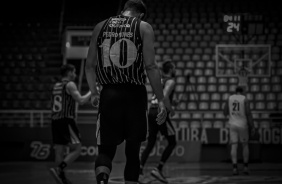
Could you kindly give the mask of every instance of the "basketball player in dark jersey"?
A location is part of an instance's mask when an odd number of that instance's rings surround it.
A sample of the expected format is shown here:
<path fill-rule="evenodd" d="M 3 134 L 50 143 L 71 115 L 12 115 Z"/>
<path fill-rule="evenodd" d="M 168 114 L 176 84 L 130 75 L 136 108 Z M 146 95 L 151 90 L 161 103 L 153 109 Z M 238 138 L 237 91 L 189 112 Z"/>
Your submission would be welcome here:
<path fill-rule="evenodd" d="M 148 121 L 149 119 L 149 134 L 146 147 L 142 153 L 141 157 L 140 168 L 140 174 L 139 181 L 141 184 L 144 179 L 143 169 L 148 157 L 154 146 L 156 142 L 158 133 L 159 131 L 165 137 L 168 143 L 162 155 L 158 166 L 151 171 L 151 175 L 160 181 L 166 183 L 168 182 L 162 173 L 162 169 L 167 160 L 171 154 L 176 145 L 176 139 L 175 130 L 171 122 L 170 117 L 174 115 L 174 110 L 171 105 L 175 88 L 175 66 L 169 58 L 162 65 L 162 80 L 164 91 L 165 100 L 168 100 L 167 115 L 166 122 L 160 125 L 157 124 L 155 118 L 156 120 L 158 105 L 158 101 L 155 97 L 155 95 L 152 96 L 149 112 Z"/>
<path fill-rule="evenodd" d="M 145 85 L 147 76 L 159 102 L 159 113 L 156 121 L 161 124 L 165 121 L 166 113 L 160 75 L 157 67 L 154 61 L 155 57 L 154 44 L 154 32 L 151 25 L 141 19 L 145 18 L 146 10 L 146 5 L 140 0 L 128 0 L 125 4 L 121 14 L 107 19 L 97 24 L 94 29 L 90 45 L 86 62 L 86 76 L 89 87 L 92 93 L 91 101 L 96 104 L 99 100 L 99 110 L 97 124 L 96 135 L 99 153 L 95 163 L 95 169 L 96 179 L 98 184 L 102 183 L 107 184 L 112 167 L 112 162 L 118 145 L 125 141 L 125 146 L 126 164 L 124 170 L 124 180 L 126 184 L 138 183 L 140 159 L 139 161 L 139 154 L 141 143 L 146 140 L 147 130 L 147 93 Z M 99 97 L 96 85 L 96 78 L 102 89 Z"/>
<path fill-rule="evenodd" d="M 57 166 L 53 168 L 50 168 L 50 171 L 58 183 L 63 184 L 70 183 L 68 179 L 65 176 L 64 172 L 64 168 L 70 164 L 80 155 L 81 147 L 81 143 L 80 134 L 75 121 L 76 115 L 75 111 L 76 101 L 80 104 L 84 104 L 90 101 L 91 92 L 89 91 L 86 95 L 82 96 L 78 90 L 76 85 L 73 81 L 75 80 L 76 76 L 76 70 L 74 66 L 70 64 L 66 64 L 61 67 L 62 80 L 54 84 L 52 95 L 52 118 L 52 137 L 55 150 L 55 162 Z M 70 152 L 66 155 L 66 149 L 68 147 L 70 148 Z"/>

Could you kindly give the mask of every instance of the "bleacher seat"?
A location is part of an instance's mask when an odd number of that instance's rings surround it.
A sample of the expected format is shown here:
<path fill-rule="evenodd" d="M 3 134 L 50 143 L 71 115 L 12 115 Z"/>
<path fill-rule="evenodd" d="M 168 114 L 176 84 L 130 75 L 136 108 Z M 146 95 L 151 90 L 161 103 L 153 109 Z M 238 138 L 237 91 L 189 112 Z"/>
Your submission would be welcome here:
<path fill-rule="evenodd" d="M 175 53 L 173 48 L 166 48 L 165 52 L 167 56 L 168 54 L 169 56 Z"/>
<path fill-rule="evenodd" d="M 222 98 L 220 98 L 220 94 L 218 93 L 214 93 L 212 94 L 211 95 L 211 100 L 214 101 L 218 101 Z"/>
<path fill-rule="evenodd" d="M 277 84 L 273 84 L 275 85 L 272 85 L 272 91 L 275 92 L 281 92 L 281 85 Z"/>
<path fill-rule="evenodd" d="M 256 102 L 255 105 L 255 109 L 257 110 L 261 110 L 266 109 L 266 104 L 265 103 L 260 101 L 261 102 Z"/>
<path fill-rule="evenodd" d="M 190 122 L 190 128 L 201 128 L 201 123 L 198 121 L 194 121 Z"/>
<path fill-rule="evenodd" d="M 163 41 L 161 45 L 163 48 L 171 48 L 170 42 L 168 41 Z"/>
<path fill-rule="evenodd" d="M 197 106 L 195 102 L 191 102 L 187 104 L 187 110 L 196 110 L 197 108 Z"/>
<path fill-rule="evenodd" d="M 221 105 L 224 95 L 226 96 L 233 91 L 238 82 L 238 78 L 223 78 L 215 76 L 215 45 L 221 43 L 231 44 L 235 42 L 235 38 L 230 34 L 226 34 L 222 26 L 222 17 L 217 12 L 228 12 L 228 10 L 237 10 L 241 8 L 240 2 L 227 6 L 217 2 L 213 4 L 207 1 L 196 3 L 191 3 L 187 1 L 163 1 L 159 4 L 158 1 L 150 1 L 149 21 L 153 26 L 155 34 L 155 60 L 161 60 L 168 56 L 177 62 L 177 91 L 184 90 L 185 75 L 190 74 L 192 83 L 195 84 L 195 88 L 200 91 L 199 98 L 203 100 L 202 104 L 208 103 L 209 108 L 206 110 L 221 110 Z M 27 24 L 21 23 L 21 29 L 15 29 L 17 24 L 13 24 L 9 27 L 13 32 L 19 34 L 11 34 L 11 38 L 15 39 L 17 44 L 6 42 L 0 43 L 12 48 L 1 48 L 0 57 L 0 65 L 2 73 L 1 78 L 2 85 L 6 93 L 16 90 L 19 95 L 15 98 L 20 102 L 11 103 L 4 99 L 4 106 L 1 100 L 2 107 L 9 107 L 9 103 L 15 106 L 21 106 L 22 100 L 29 97 L 32 99 L 33 94 L 45 102 L 46 98 L 46 93 L 40 93 L 49 90 L 50 81 L 43 79 L 40 74 L 44 77 L 46 72 L 49 78 L 58 72 L 49 67 L 49 61 L 45 54 L 55 49 L 45 44 L 48 41 L 53 42 L 49 36 L 39 33 L 42 29 L 42 33 L 49 32 L 43 24 Z M 257 101 L 251 103 L 255 111 L 271 110 L 275 101 L 281 106 L 282 95 L 280 94 L 281 90 L 282 61 L 281 63 L 282 56 L 281 52 L 282 38 L 280 28 L 282 28 L 282 23 L 272 23 L 268 18 L 270 23 L 265 29 L 266 34 L 256 36 L 250 43 L 271 44 L 271 52 L 272 66 L 271 77 L 267 78 L 253 77 L 249 78 L 249 84 L 248 99 Z M 194 102 L 193 97 L 189 97 L 193 102 L 184 102 L 180 104 L 182 111 L 203 109 L 201 105 Z M 256 67 L 259 74 L 265 74 L 265 62 L 260 62 Z M 245 54 L 254 60 L 258 59 L 259 55 L 249 52 Z M 88 22 L 84 15 L 81 25 L 86 24 L 93 25 Z M 30 106 L 41 109 L 41 105 L 35 102 Z M 22 89 L 27 89 L 30 93 L 29 95 L 22 93 Z M 239 53 L 233 52 L 232 58 L 239 57 Z M 31 32 L 31 27 L 36 28 L 32 36 Z M 14 95 L 13 93 L 8 95 L 8 100 Z M 253 11 L 260 6 L 252 6 Z M 18 85 L 17 81 L 27 85 Z M 248 5 L 243 7 L 248 10 Z M 47 107 L 47 102 L 42 106 Z M 228 70 L 229 74 L 234 71 Z M 66 17 L 65 21 L 71 18 Z M 186 7 L 190 7 L 188 12 Z M 5 30 L 8 34 L 9 29 Z M 54 38 L 58 35 L 53 34 Z M 74 23 L 76 19 L 72 18 Z M 269 17 L 268 13 L 265 17 Z"/>
<path fill-rule="evenodd" d="M 217 102 L 214 102 L 210 103 L 210 109 L 213 110 L 220 110 L 221 108 L 219 103 Z"/>
<path fill-rule="evenodd" d="M 213 124 L 213 128 L 224 128 L 224 124 L 223 121 L 215 121 Z"/>
<path fill-rule="evenodd" d="M 271 88 L 269 85 L 270 84 L 265 84 L 264 86 L 263 84 L 261 88 L 262 92 L 269 92 Z"/>
<path fill-rule="evenodd" d="M 265 98 L 264 94 L 262 93 L 257 93 L 255 96 L 255 100 L 260 101 L 264 100 Z"/>
<path fill-rule="evenodd" d="M 199 106 L 199 110 L 209 110 L 209 103 L 207 102 L 200 102 Z"/>
<path fill-rule="evenodd" d="M 213 126 L 212 122 L 210 121 L 206 121 L 208 120 L 204 121 L 203 120 L 201 127 L 204 128 L 212 128 Z"/>
<path fill-rule="evenodd" d="M 226 85 L 219 85 L 218 91 L 221 92 L 227 92 L 228 89 Z"/>
<path fill-rule="evenodd" d="M 271 101 L 273 102 L 267 102 L 266 110 L 267 109 L 268 110 L 272 110 L 276 108 L 276 106 L 277 106 L 275 101 Z"/>
<path fill-rule="evenodd" d="M 216 92 L 217 90 L 217 89 L 216 85 L 208 85 L 207 91 L 208 90 L 210 92 Z"/>

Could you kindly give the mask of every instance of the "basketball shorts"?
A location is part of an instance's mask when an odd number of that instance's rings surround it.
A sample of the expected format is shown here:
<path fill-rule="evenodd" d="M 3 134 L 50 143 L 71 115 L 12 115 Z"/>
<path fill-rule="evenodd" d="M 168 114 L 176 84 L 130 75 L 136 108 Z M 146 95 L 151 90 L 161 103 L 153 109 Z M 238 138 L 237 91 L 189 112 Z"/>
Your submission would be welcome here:
<path fill-rule="evenodd" d="M 231 145 L 233 143 L 239 143 L 237 142 L 245 143 L 249 141 L 249 132 L 247 127 L 241 127 L 232 125 L 231 124 L 229 130 L 231 131 L 229 132 L 230 136 L 230 141 Z"/>
<path fill-rule="evenodd" d="M 99 145 L 118 145 L 125 140 L 141 142 L 146 140 L 147 132 L 147 93 L 145 85 L 121 84 L 117 84 L 115 85 L 104 85 L 100 95 L 99 113 L 98 114 L 96 133 L 97 143 Z"/>
<path fill-rule="evenodd" d="M 74 119 L 64 118 L 65 119 L 52 120 L 52 122 L 51 126 L 53 143 L 54 144 L 64 145 L 77 144 L 81 143 L 81 137 L 75 121 Z"/>
<path fill-rule="evenodd" d="M 175 130 L 173 126 L 169 117 L 169 113 L 167 113 L 167 117 L 165 122 L 163 124 L 159 125 L 157 124 L 156 120 L 158 113 L 158 107 L 151 107 L 149 111 L 148 119 L 149 123 L 149 135 L 157 135 L 158 132 L 161 132 L 162 135 L 166 137 L 169 136 L 175 135 Z"/>

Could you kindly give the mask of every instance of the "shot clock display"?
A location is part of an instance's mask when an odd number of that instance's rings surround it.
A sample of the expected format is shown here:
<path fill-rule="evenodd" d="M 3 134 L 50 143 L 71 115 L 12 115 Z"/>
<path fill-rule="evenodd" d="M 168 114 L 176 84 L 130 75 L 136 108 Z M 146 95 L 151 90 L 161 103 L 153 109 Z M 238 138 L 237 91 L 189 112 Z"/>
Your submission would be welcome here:
<path fill-rule="evenodd" d="M 232 14 L 228 15 L 223 15 L 223 21 L 225 24 L 225 31 L 227 31 L 227 33 L 241 33 L 241 22 L 242 18 L 241 15 L 237 14 Z"/>

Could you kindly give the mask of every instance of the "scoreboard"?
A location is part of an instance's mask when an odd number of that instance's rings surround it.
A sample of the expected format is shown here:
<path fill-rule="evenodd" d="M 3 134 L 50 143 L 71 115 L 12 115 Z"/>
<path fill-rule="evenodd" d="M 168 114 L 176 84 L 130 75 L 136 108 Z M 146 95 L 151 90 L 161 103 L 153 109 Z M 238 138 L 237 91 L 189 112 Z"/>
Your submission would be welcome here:
<path fill-rule="evenodd" d="M 242 19 L 241 15 L 237 14 L 231 14 L 227 15 L 223 15 L 223 19 L 225 30 L 228 33 L 241 33 L 241 29 Z"/>
<path fill-rule="evenodd" d="M 228 33 L 242 35 L 240 34 L 249 35 L 255 35 L 264 34 L 264 19 L 263 15 L 247 13 L 238 13 L 234 14 L 223 14 L 222 19 L 224 26 L 224 30 Z"/>

